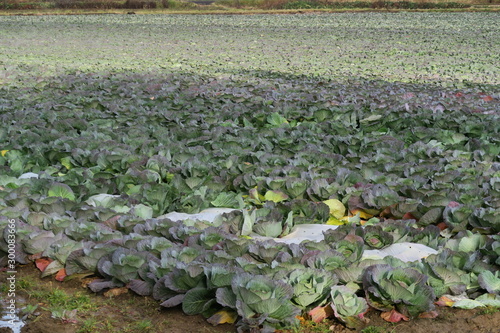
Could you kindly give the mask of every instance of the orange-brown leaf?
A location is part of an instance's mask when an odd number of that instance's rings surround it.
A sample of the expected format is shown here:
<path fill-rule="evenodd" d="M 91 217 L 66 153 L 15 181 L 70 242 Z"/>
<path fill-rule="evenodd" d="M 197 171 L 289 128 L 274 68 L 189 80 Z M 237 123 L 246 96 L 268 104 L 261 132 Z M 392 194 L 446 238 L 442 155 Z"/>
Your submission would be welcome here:
<path fill-rule="evenodd" d="M 416 220 L 416 218 L 409 212 L 407 212 L 407 213 L 403 215 L 402 219 L 405 220 Z"/>
<path fill-rule="evenodd" d="M 438 317 L 438 313 L 435 311 L 427 311 L 429 312 L 424 312 L 418 315 L 420 316 L 417 317 L 422 318 L 427 318 L 432 319 Z"/>
<path fill-rule="evenodd" d="M 445 224 L 447 223 L 441 222 L 437 224 L 437 226 L 441 231 L 446 229 L 449 227 Z"/>
<path fill-rule="evenodd" d="M 334 311 L 329 304 L 323 307 L 321 306 L 316 307 L 308 312 L 308 314 L 311 318 L 311 320 L 317 323 L 321 322 L 325 319 L 334 315 Z"/>
<path fill-rule="evenodd" d="M 441 296 L 434 304 L 438 305 L 439 306 L 446 306 L 451 307 L 456 302 L 446 296 Z"/>
<path fill-rule="evenodd" d="M 36 259 L 35 262 L 36 267 L 42 272 L 44 272 L 46 268 L 53 260 L 49 258 L 39 258 L 41 259 Z"/>
<path fill-rule="evenodd" d="M 63 269 L 60 269 L 57 273 L 55 277 L 55 281 L 56 280 L 61 282 L 64 281 L 65 277 L 67 276 L 65 268 L 61 268 Z"/>
<path fill-rule="evenodd" d="M 408 321 L 409 321 L 409 318 L 406 316 L 400 313 L 394 309 L 393 309 L 390 311 L 381 313 L 381 318 L 385 320 L 386 321 L 394 323 L 400 322 L 401 320 Z"/>

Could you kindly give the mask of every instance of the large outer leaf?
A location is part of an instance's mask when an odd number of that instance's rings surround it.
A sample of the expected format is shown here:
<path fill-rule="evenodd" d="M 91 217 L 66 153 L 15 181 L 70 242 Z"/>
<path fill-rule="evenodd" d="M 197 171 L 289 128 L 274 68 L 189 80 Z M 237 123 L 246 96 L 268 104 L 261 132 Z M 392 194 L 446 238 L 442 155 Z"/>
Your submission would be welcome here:
<path fill-rule="evenodd" d="M 48 196 L 58 197 L 65 198 L 69 200 L 74 201 L 75 199 L 75 195 L 73 191 L 68 185 L 60 183 L 56 183 L 50 187 L 48 191 Z"/>
<path fill-rule="evenodd" d="M 481 273 L 480 273 L 478 277 L 478 282 L 480 286 L 484 289 L 486 289 L 489 293 L 493 293 L 500 294 L 500 275 L 499 271 L 493 273 L 490 271 L 485 271 Z"/>
<path fill-rule="evenodd" d="M 205 309 L 206 304 L 210 302 L 215 299 L 215 290 L 209 290 L 205 288 L 195 288 L 190 290 L 186 293 L 184 298 L 182 302 L 182 308 L 184 312 L 189 315 L 193 315 L 202 313 Z"/>

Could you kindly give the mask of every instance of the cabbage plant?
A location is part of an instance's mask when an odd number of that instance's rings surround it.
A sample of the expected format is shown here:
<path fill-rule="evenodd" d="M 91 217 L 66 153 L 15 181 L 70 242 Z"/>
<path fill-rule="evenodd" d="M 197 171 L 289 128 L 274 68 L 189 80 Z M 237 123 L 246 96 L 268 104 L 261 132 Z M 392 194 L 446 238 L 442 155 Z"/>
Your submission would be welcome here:
<path fill-rule="evenodd" d="M 291 285 L 281 280 L 275 280 L 263 275 L 254 275 L 246 273 L 240 275 L 236 275 L 233 280 L 230 288 L 219 288 L 216 293 L 217 302 L 223 306 L 232 308 L 237 310 L 238 314 L 241 318 L 239 332 L 245 332 L 249 330 L 255 332 L 273 332 L 277 328 L 294 326 L 298 324 L 296 317 L 300 312 L 300 309 L 291 303 L 294 292 Z"/>
<path fill-rule="evenodd" d="M 337 284 L 338 280 L 334 274 L 326 271 L 308 268 L 298 269 L 291 272 L 286 280 L 293 288 L 293 293 L 292 302 L 303 309 L 311 306 L 318 305 L 326 300 L 326 297 L 330 291 L 330 286 Z"/>
<path fill-rule="evenodd" d="M 395 268 L 389 265 L 383 264 L 379 264 L 368 267 L 363 276 L 363 287 L 365 291 L 367 300 L 369 305 L 377 309 L 384 311 L 396 310 L 406 316 L 415 317 L 420 313 L 433 310 L 434 306 L 433 303 L 435 296 L 433 289 L 426 284 L 427 277 L 413 268 Z"/>
<path fill-rule="evenodd" d="M 346 286 L 333 286 L 330 292 L 332 303 L 331 301 L 331 306 L 334 312 L 335 317 L 345 323 L 350 328 L 358 328 L 366 323 L 367 319 L 363 317 L 364 313 L 368 310 L 368 305 L 365 299 L 357 296 L 353 290 Z"/>

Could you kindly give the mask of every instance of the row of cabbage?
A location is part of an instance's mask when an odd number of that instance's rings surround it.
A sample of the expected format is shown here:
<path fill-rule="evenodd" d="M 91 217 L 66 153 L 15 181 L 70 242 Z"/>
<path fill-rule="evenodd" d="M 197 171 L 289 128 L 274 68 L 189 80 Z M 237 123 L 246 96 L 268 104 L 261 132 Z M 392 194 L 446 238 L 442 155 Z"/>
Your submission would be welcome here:
<path fill-rule="evenodd" d="M 278 328 L 288 328 L 298 324 L 296 316 L 303 312 L 332 306 L 336 316 L 350 327 L 359 327 L 367 321 L 363 316 L 369 305 L 383 311 L 392 311 L 407 319 L 433 310 L 436 299 L 444 295 L 454 295 L 460 298 L 454 305 L 458 307 L 499 306 L 498 272 L 500 244 L 499 236 L 463 231 L 447 238 L 442 237 L 440 228 L 432 225 L 423 228 L 414 220 L 373 220 L 363 227 L 354 222 L 326 232 L 323 242 L 279 243 L 273 240 L 256 240 L 243 234 L 248 225 L 254 232 L 269 229 L 272 222 L 285 224 L 285 228 L 294 227 L 293 214 L 283 215 L 290 205 L 268 202 L 251 216 L 238 210 L 221 215 L 211 222 L 194 219 L 174 220 L 167 218 L 149 218 L 146 206 L 138 204 L 129 212 L 116 215 L 117 207 L 102 208 L 119 203 L 123 198 L 99 195 L 76 209 L 73 201 L 56 196 L 26 200 L 7 199 L 23 212 L 27 200 L 40 211 L 30 213 L 29 224 L 17 220 L 17 262 L 26 264 L 37 258 L 51 258 L 51 262 L 44 270 L 42 277 L 52 275 L 64 268 L 65 274 L 96 273 L 104 279 L 92 281 L 88 288 L 95 292 L 126 286 L 140 295 L 153 296 L 164 307 L 181 306 L 186 314 L 204 314 L 213 325 L 239 318 L 239 330 L 272 331 Z M 366 249 L 380 249 L 399 242 L 421 243 L 440 251 L 421 261 L 406 262 L 391 256 L 380 259 L 362 259 Z M 61 210 L 61 205 L 71 209 L 79 218 L 63 229 L 44 228 L 45 216 Z M 102 223 L 86 222 L 89 215 L 109 218 Z M 9 230 L 4 230 L 1 248 L 7 252 Z"/>

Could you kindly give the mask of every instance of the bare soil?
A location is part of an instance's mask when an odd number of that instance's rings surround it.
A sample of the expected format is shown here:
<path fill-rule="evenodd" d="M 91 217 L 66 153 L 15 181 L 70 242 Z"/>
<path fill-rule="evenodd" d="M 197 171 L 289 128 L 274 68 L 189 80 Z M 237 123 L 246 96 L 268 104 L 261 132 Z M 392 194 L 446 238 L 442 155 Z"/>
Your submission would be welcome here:
<path fill-rule="evenodd" d="M 77 323 L 64 322 L 60 319 L 53 319 L 44 302 L 30 297 L 30 290 L 20 290 L 16 296 L 25 299 L 27 304 L 39 304 L 40 311 L 30 318 L 22 329 L 21 333 L 49 333 L 124 332 L 201 333 L 225 333 L 236 332 L 235 326 L 227 324 L 212 326 L 201 316 L 189 316 L 184 314 L 181 308 L 166 309 L 159 306 L 159 303 L 150 297 L 143 297 L 129 292 L 110 298 L 102 295 L 93 293 L 82 285 L 82 281 L 77 279 L 63 282 L 57 282 L 51 277 L 41 279 L 39 271 L 32 265 L 18 267 L 17 279 L 31 279 L 40 284 L 36 287 L 48 290 L 59 289 L 70 295 L 89 295 L 94 308 L 77 315 Z M 500 311 L 491 309 L 467 310 L 437 307 L 438 317 L 433 319 L 416 319 L 411 321 L 394 324 L 385 322 L 380 316 L 380 312 L 373 310 L 366 315 L 371 321 L 363 331 L 367 333 L 437 333 L 500 333 Z M 330 320 L 319 325 L 311 323 L 292 333 L 302 332 L 307 333 L 354 333 L 335 320 Z M 141 327 L 137 325 L 141 322 L 150 322 L 149 327 Z M 11 333 L 10 328 L 0 328 L 0 333 Z"/>

